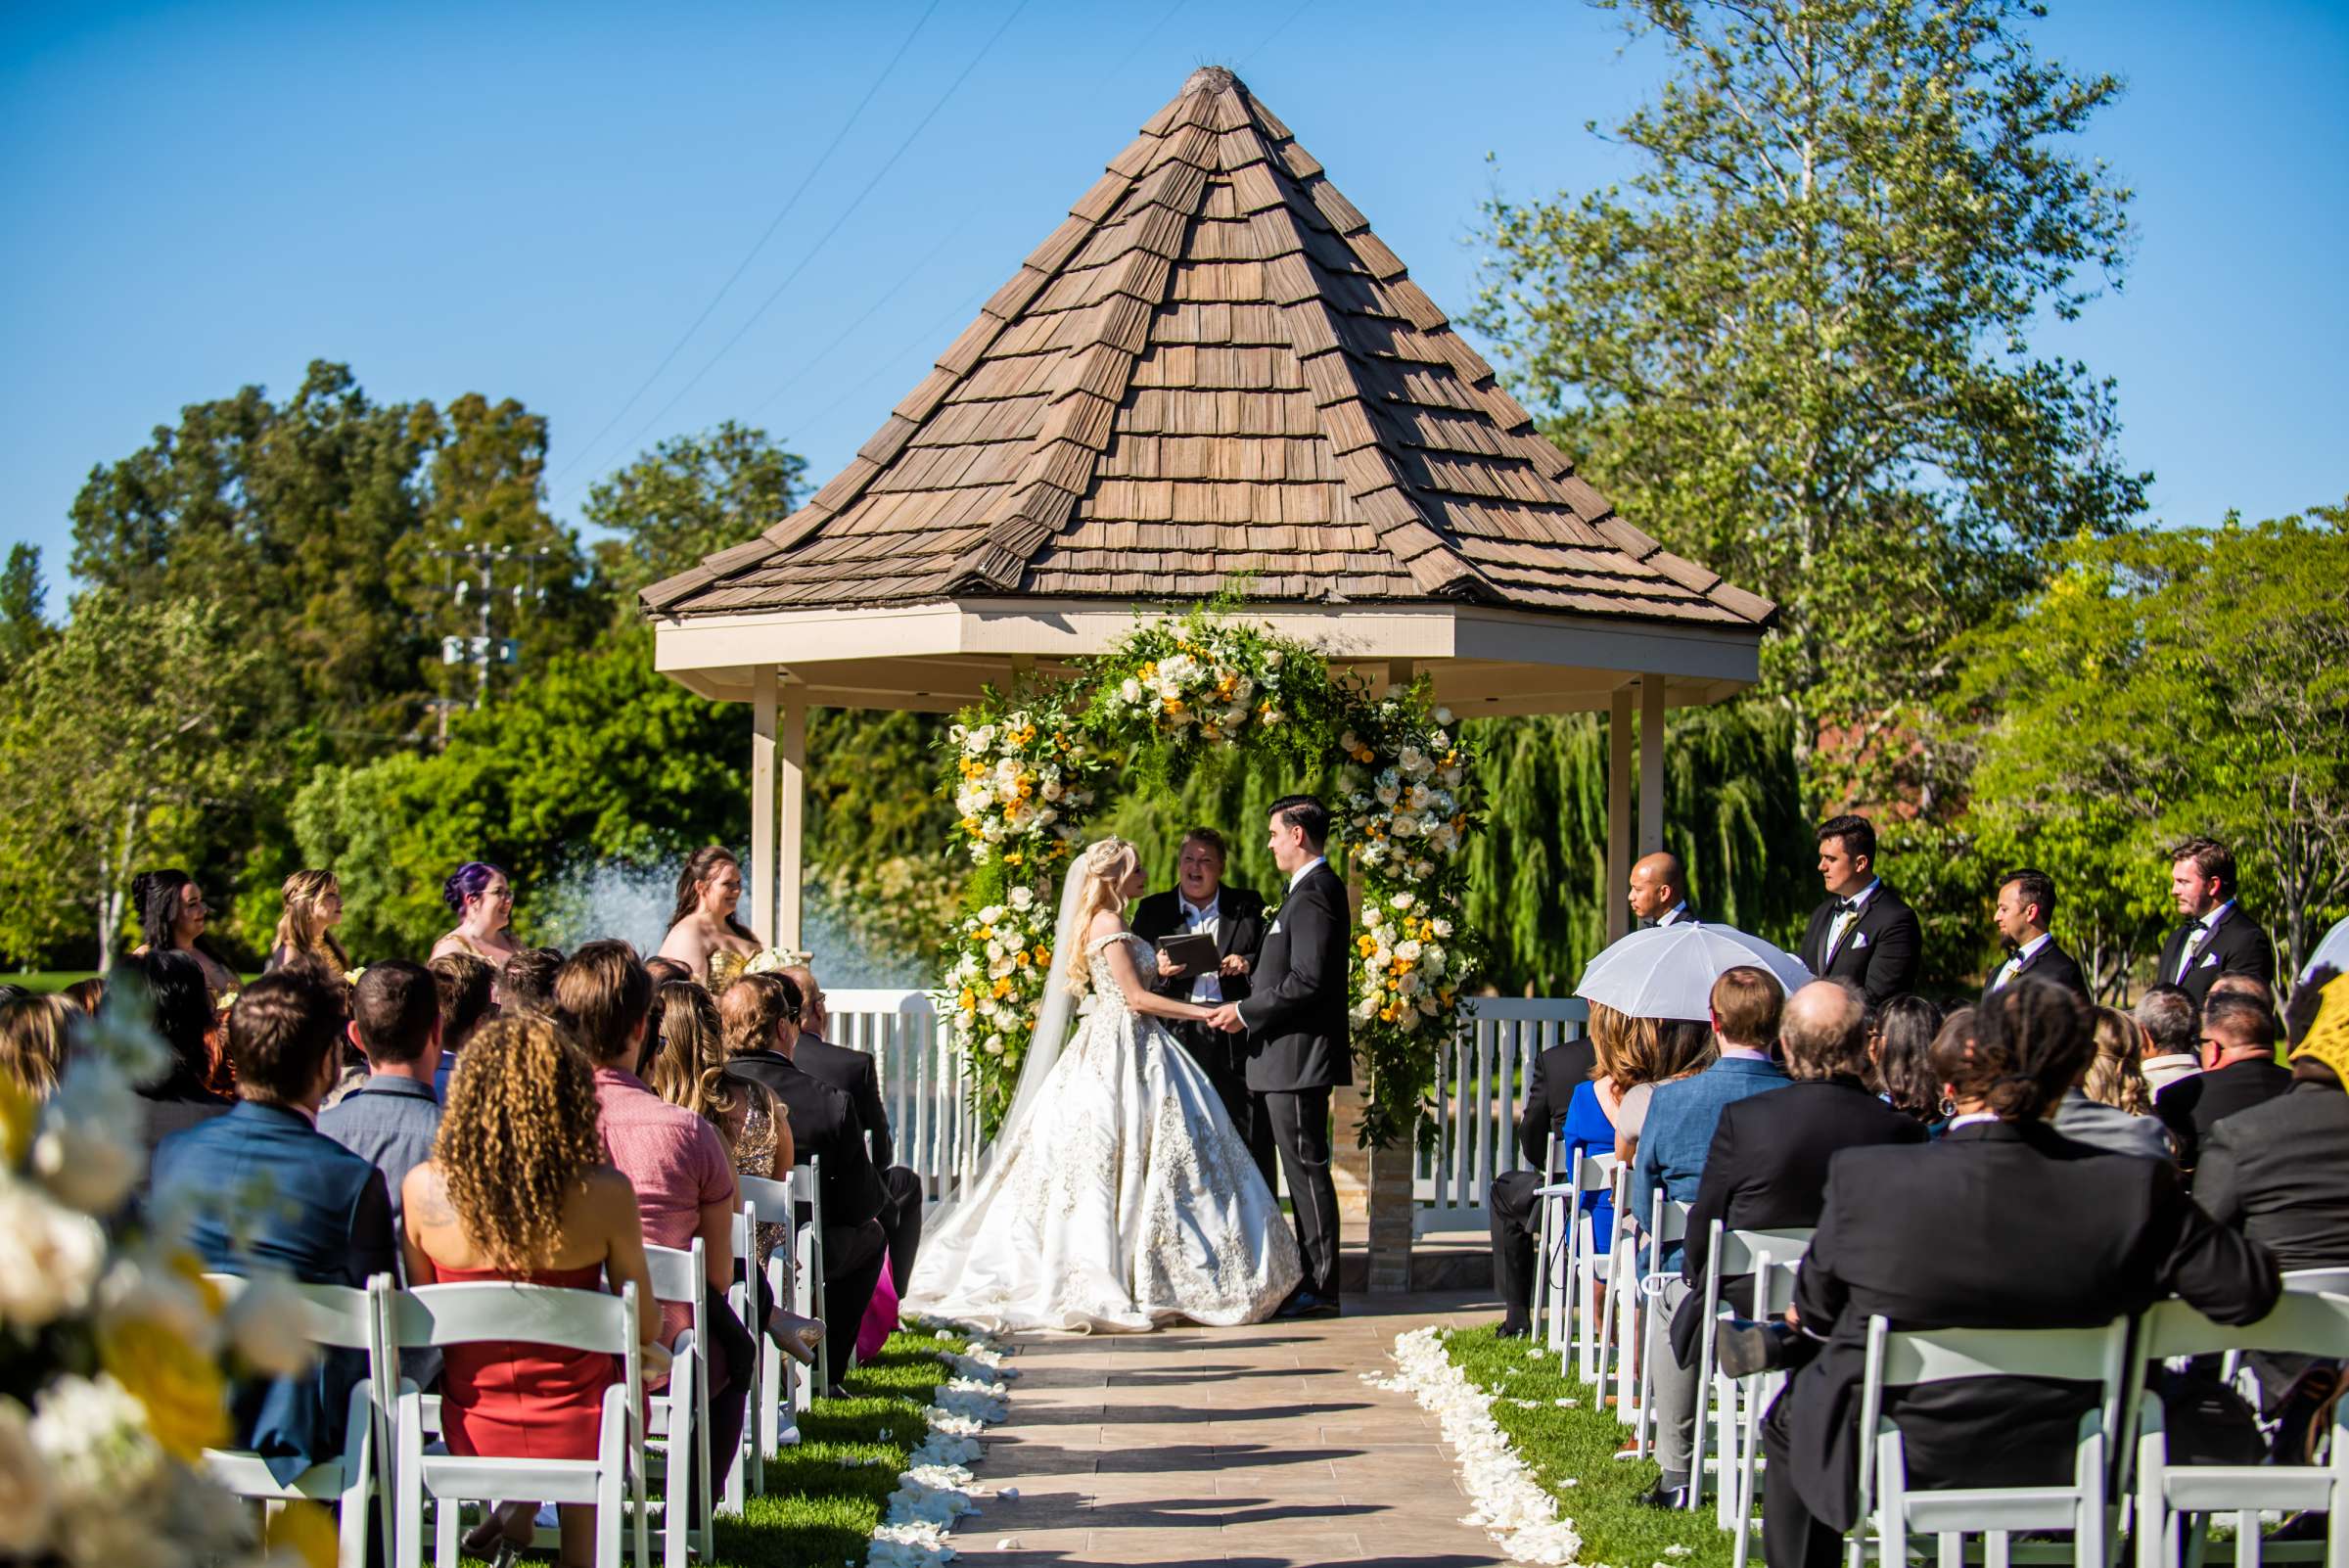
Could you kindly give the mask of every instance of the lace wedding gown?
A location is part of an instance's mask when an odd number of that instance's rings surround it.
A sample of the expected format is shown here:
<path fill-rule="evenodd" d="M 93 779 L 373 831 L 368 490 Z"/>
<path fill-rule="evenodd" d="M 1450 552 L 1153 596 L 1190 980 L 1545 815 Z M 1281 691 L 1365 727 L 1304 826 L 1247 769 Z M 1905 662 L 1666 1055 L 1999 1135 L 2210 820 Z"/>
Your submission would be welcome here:
<path fill-rule="evenodd" d="M 1176 1318 L 1221 1327 L 1265 1320 L 1300 1282 L 1301 1268 L 1295 1237 L 1205 1075 L 1158 1019 L 1131 1012 L 1108 966 L 1109 944 L 1129 942 L 1137 966 L 1155 962 L 1150 944 L 1123 932 L 1095 940 L 1088 958 L 1095 1009 L 1082 1020 L 1021 1123 L 1001 1130 L 972 1189 L 940 1214 L 923 1239 L 905 1307 L 991 1330 L 1145 1331 Z"/>

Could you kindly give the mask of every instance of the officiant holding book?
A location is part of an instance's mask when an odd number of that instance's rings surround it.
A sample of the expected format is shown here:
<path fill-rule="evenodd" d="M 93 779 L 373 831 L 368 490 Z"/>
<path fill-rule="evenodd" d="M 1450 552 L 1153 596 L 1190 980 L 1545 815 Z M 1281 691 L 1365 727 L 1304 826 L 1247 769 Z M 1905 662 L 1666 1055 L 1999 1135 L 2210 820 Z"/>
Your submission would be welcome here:
<path fill-rule="evenodd" d="M 1142 898 L 1134 906 L 1130 930 L 1158 949 L 1157 972 L 1150 985 L 1159 995 L 1213 1006 L 1247 998 L 1266 934 L 1265 901 L 1261 895 L 1223 884 L 1226 845 L 1218 830 L 1204 826 L 1190 829 L 1179 848 L 1176 887 Z M 1272 1184 L 1274 1144 L 1262 1100 L 1252 1097 L 1244 1076 L 1248 1038 L 1194 1022 L 1177 1020 L 1170 1025 L 1177 1039 L 1207 1075 L 1267 1185 Z"/>

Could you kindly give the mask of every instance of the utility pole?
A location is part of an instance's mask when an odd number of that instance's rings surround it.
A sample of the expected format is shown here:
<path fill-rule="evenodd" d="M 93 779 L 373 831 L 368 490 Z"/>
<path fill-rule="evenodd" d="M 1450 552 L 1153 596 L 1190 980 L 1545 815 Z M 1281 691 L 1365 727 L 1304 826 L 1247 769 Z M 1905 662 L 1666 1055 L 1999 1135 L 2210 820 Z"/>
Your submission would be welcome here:
<path fill-rule="evenodd" d="M 473 708 L 478 710 L 488 705 L 491 664 L 516 665 L 519 656 L 516 639 L 496 637 L 492 614 L 501 600 L 509 604 L 515 621 L 544 600 L 545 588 L 536 581 L 538 567 L 553 559 L 551 553 L 485 544 L 438 549 L 431 553 L 450 563 L 449 576 L 453 601 L 461 615 L 470 605 L 475 623 L 474 634 L 442 636 L 442 662 L 447 668 L 469 664 L 475 669 Z M 445 747 L 449 709 L 459 705 L 459 699 L 441 697 L 433 704 L 438 711 L 438 742 Z"/>

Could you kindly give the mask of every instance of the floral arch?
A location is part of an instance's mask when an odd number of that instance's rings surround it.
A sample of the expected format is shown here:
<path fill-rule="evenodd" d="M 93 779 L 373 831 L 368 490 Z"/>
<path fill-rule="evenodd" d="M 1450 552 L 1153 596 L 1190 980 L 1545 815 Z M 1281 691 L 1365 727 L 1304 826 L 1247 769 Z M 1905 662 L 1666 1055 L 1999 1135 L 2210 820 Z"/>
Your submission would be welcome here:
<path fill-rule="evenodd" d="M 1027 677 L 962 711 L 949 732 L 944 788 L 957 807 L 955 834 L 974 862 L 962 917 L 938 994 L 989 1136 L 1007 1108 L 1045 987 L 1052 984 L 1056 880 L 1108 789 L 1128 779 L 1176 788 L 1199 766 L 1242 750 L 1310 776 L 1343 757 L 1331 807 L 1331 864 L 1359 873 L 1362 895 L 1350 976 L 1361 1144 L 1386 1147 L 1422 1128 L 1441 1043 L 1450 1036 L 1478 954 L 1462 916 L 1467 840 L 1482 822 L 1468 753 L 1451 713 L 1431 703 L 1424 680 L 1376 692 L 1360 672 L 1335 669 L 1318 650 L 1207 607 L 1178 622 L 1144 623 L 1066 676 Z"/>

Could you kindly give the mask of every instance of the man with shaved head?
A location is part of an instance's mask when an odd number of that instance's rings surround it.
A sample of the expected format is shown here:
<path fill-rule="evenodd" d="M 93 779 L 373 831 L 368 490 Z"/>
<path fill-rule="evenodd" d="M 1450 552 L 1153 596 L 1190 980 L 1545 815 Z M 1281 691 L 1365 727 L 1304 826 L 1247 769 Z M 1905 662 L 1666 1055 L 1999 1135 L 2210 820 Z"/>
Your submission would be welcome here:
<path fill-rule="evenodd" d="M 879 1088 L 876 1058 L 864 1051 L 833 1044 L 824 1036 L 830 1025 L 825 995 L 810 968 L 794 965 L 779 971 L 797 986 L 802 1001 L 799 1038 L 792 1053 L 793 1066 L 848 1094 L 869 1138 L 871 1159 L 887 1196 L 879 1221 L 888 1239 L 890 1277 L 900 1292 L 907 1285 L 921 1237 L 924 1195 L 920 1176 L 908 1167 L 895 1164 L 891 1127 Z"/>
<path fill-rule="evenodd" d="M 1686 899 L 1685 872 L 1678 856 L 1668 852 L 1658 852 L 1642 857 L 1631 868 L 1628 900 L 1634 917 L 1641 928 L 1692 923 L 1699 918 Z"/>

